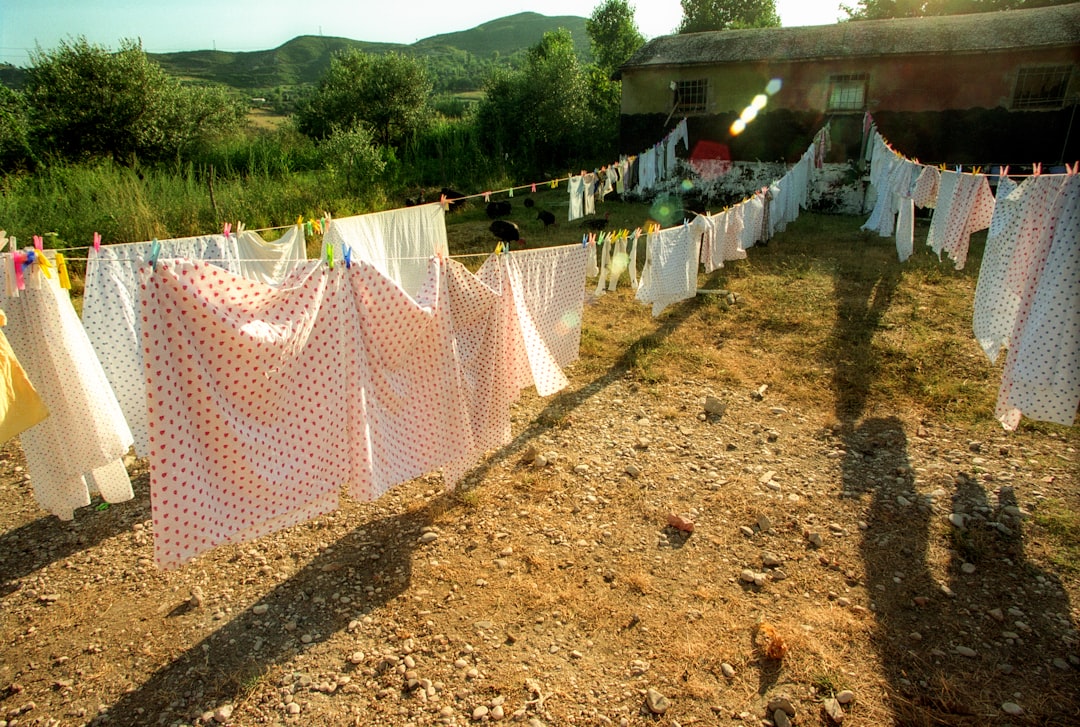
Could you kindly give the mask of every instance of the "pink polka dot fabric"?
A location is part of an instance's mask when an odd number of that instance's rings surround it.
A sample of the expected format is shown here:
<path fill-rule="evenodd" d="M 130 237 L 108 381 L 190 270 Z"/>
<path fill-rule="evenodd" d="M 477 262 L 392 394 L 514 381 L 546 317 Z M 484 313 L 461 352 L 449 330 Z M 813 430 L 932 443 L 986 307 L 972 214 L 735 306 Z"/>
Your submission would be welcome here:
<path fill-rule="evenodd" d="M 510 405 L 523 387 L 534 383 L 542 394 L 567 385 L 557 358 L 576 358 L 584 291 L 585 248 L 573 252 L 558 248 L 517 261 L 510 254 L 490 258 L 476 277 L 456 263 L 431 259 L 425 280 L 415 299 L 369 263 L 338 264 L 333 271 L 318 261 L 300 266 L 276 288 L 250 281 L 201 262 L 166 260 L 140 270 L 143 352 L 148 390 L 155 559 L 164 568 L 176 567 L 218 544 L 245 541 L 336 509 L 342 485 L 357 499 L 375 499 L 393 486 L 441 467 L 450 486 L 484 450 L 504 444 L 509 438 Z"/>
<path fill-rule="evenodd" d="M 994 208 L 994 196 L 984 175 L 961 174 L 947 171 L 942 173 L 935 212 L 928 235 L 927 244 L 940 256 L 942 250 L 952 259 L 957 270 L 965 266 L 971 233 L 988 228 L 992 219 Z"/>
<path fill-rule="evenodd" d="M 1012 290 L 1018 290 L 1020 300 L 995 412 L 1005 429 L 1015 429 L 1022 416 L 1067 425 L 1073 424 L 1080 401 L 1080 175 L 1037 178 L 1038 187 L 1048 193 L 1049 199 L 1041 217 L 1029 212 L 1016 249 L 1006 276 L 1006 285 Z"/>

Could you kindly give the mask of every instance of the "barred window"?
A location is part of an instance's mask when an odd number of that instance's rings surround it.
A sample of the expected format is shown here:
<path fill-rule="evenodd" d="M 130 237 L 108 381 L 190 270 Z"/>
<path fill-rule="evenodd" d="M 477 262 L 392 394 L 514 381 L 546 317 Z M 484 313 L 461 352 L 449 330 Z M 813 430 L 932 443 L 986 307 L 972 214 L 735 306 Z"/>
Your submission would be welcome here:
<path fill-rule="evenodd" d="M 1059 109 L 1063 107 L 1073 67 L 1067 65 L 1020 68 L 1018 74 L 1013 98 L 1012 109 Z"/>
<path fill-rule="evenodd" d="M 830 87 L 827 110 L 834 112 L 864 111 L 866 107 L 866 90 L 869 76 L 865 73 L 858 74 L 834 75 L 830 77 Z"/>
<path fill-rule="evenodd" d="M 679 114 L 702 113 L 706 111 L 707 86 L 707 80 L 679 81 L 675 83 L 673 104 L 674 112 Z"/>

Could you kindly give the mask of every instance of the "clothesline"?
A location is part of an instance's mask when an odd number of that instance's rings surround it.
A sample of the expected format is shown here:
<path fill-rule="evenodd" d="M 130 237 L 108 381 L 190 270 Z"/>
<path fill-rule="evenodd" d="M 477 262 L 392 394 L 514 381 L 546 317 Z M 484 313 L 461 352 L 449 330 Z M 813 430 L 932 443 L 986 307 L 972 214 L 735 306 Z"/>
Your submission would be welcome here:
<path fill-rule="evenodd" d="M 226 262 L 265 262 L 264 258 L 198 258 L 202 261 L 213 263 Z M 136 258 L 119 258 L 97 259 L 98 263 L 117 262 L 147 262 L 146 258 L 138 257 Z M 443 256 L 455 259 L 475 257 L 485 257 L 495 253 L 492 252 L 458 254 Z M 418 256 L 416 257 L 388 257 L 384 260 L 391 261 L 418 260 L 428 260 L 431 256 Z M 77 261 L 82 262 L 88 262 L 91 258 L 72 257 L 64 256 L 67 262 Z M 531 249 L 546 249 L 559 246 L 546 246 L 542 248 L 527 248 Z M 319 258 L 309 258 L 308 261 L 317 261 Z M 50 249 L 45 252 L 55 251 Z"/>

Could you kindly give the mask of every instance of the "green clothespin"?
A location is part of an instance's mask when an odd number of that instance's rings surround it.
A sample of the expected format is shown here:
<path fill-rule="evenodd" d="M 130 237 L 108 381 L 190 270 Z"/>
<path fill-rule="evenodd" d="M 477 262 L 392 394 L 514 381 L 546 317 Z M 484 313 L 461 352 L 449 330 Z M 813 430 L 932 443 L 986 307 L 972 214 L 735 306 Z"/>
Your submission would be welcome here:
<path fill-rule="evenodd" d="M 333 248 L 332 244 L 326 244 L 326 259 L 329 269 L 333 271 L 334 265 L 334 261 Z"/>

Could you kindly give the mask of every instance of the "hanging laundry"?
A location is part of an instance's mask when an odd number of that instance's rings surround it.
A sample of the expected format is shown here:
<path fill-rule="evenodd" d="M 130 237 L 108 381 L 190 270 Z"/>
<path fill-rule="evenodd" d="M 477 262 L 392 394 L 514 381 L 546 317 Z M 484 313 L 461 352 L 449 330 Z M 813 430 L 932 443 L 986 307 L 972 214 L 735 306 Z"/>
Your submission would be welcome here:
<path fill-rule="evenodd" d="M 63 520 L 72 520 L 76 508 L 90 504 L 92 491 L 99 491 L 107 502 L 123 502 L 134 496 L 122 459 L 132 444 L 132 435 L 67 292 L 60 287 L 56 274 L 46 277 L 36 263 L 23 271 L 26 285 L 17 297 L 0 297 L 0 303 L 7 314 L 6 337 L 50 415 L 19 435 L 36 500 L 42 507 Z M 7 291 L 8 266 L 0 266 L 0 274 L 6 278 L 0 290 Z"/>
<path fill-rule="evenodd" d="M 89 249 L 82 314 L 83 325 L 122 410 L 134 438 L 135 451 L 138 456 L 147 456 L 150 450 L 147 417 L 147 394 L 142 360 L 141 331 L 141 317 L 137 310 L 140 286 L 138 269 L 149 256 L 153 242 L 101 246 L 100 250 Z M 161 258 L 183 258 L 212 261 L 214 265 L 239 274 L 240 268 L 236 236 L 211 235 L 159 241 Z"/>
<path fill-rule="evenodd" d="M 585 298 L 585 274 L 588 250 L 580 245 L 569 245 L 557 247 L 517 251 L 503 257 L 510 282 L 519 305 L 523 304 L 537 331 L 559 367 L 566 367 L 578 359 L 580 344 L 582 317 Z M 541 395 L 558 390 L 550 387 L 542 387 L 538 381 L 537 388 Z"/>
<path fill-rule="evenodd" d="M 698 250 L 695 237 L 687 223 L 679 226 L 654 232 L 648 235 L 646 253 L 646 259 L 636 297 L 641 302 L 652 306 L 652 316 L 657 316 L 669 305 L 692 297 L 696 294 L 697 280 Z"/>
<path fill-rule="evenodd" d="M 270 285 L 280 284 L 295 267 L 306 260 L 306 242 L 303 226 L 297 225 L 290 228 L 278 239 L 269 242 L 256 232 L 244 230 L 237 235 L 236 244 L 238 257 L 237 270 L 243 277 Z"/>
<path fill-rule="evenodd" d="M 896 226 L 896 247 L 899 262 L 904 263 L 914 253 L 914 203 L 912 197 L 908 195 L 901 195 L 898 199 L 898 210 Z"/>
<path fill-rule="evenodd" d="M 628 255 L 628 272 L 631 288 L 636 291 L 639 286 L 637 267 L 638 249 L 638 242 L 641 235 L 641 231 L 639 227 L 632 233 L 630 249 Z"/>
<path fill-rule="evenodd" d="M 762 233 L 765 210 L 765 194 L 759 190 L 740 205 L 744 208 L 744 224 L 740 247 L 744 252 L 762 240 Z"/>
<path fill-rule="evenodd" d="M 689 150 L 689 145 L 687 125 L 687 120 L 683 117 L 667 137 L 665 164 L 666 168 L 666 176 L 669 178 L 674 178 L 677 159 L 676 152 L 677 142 L 682 141 L 685 152 Z"/>
<path fill-rule="evenodd" d="M 596 191 L 598 180 L 598 176 L 594 173 L 587 173 L 582 176 L 584 186 L 583 190 L 584 204 L 584 215 L 590 215 L 595 214 Z"/>
<path fill-rule="evenodd" d="M 1021 305 L 1010 341 L 995 413 L 1005 430 L 1014 430 L 1022 417 L 1072 426 L 1080 403 L 1080 244 L 1080 175 L 1072 174 L 1057 178 L 1060 190 L 1040 222 L 1042 229 L 1031 231 L 1039 242 L 1029 250 L 1017 249 L 1014 260 L 1020 263 L 1018 268 L 1026 270 Z"/>
<path fill-rule="evenodd" d="M 584 200 L 585 186 L 583 178 L 580 176 L 571 176 L 568 181 L 569 206 L 568 213 L 568 221 L 572 221 L 584 217 Z"/>
<path fill-rule="evenodd" d="M 973 333 L 991 363 L 995 363 L 1001 349 L 1009 345 L 1009 335 L 1013 328 L 1020 301 L 1019 295 L 1006 287 L 1005 278 L 1013 256 L 1022 237 L 1023 200 L 1038 195 L 1049 195 L 1051 185 L 1040 182 L 1038 177 L 1029 177 L 1019 185 L 1008 177 L 1002 177 L 998 183 L 995 199 L 995 208 L 987 236 L 984 252 L 980 266 L 973 307 Z M 1037 187 L 1044 189 L 1036 193 Z"/>
<path fill-rule="evenodd" d="M 604 294 L 609 274 L 609 269 L 611 261 L 611 247 L 610 240 L 606 234 L 602 232 L 598 235 L 597 243 L 597 247 L 600 253 L 601 260 L 597 283 L 596 287 L 593 294 L 598 297 Z"/>
<path fill-rule="evenodd" d="M 48 415 L 48 410 L 15 355 L 5 334 L 0 330 L 0 443 L 4 443 L 45 419 Z M 0 309 L 0 329 L 7 324 L 6 314 Z"/>
<path fill-rule="evenodd" d="M 332 246 L 335 261 L 344 261 L 344 247 L 352 248 L 352 260 L 362 260 L 372 264 L 385 275 L 399 284 L 408 293 L 415 296 L 426 279 L 428 268 L 428 258 L 434 255 L 448 256 L 448 250 L 444 209 L 438 202 L 405 208 L 332 220 L 323 238 L 320 259 L 326 259 L 327 247 Z"/>
<path fill-rule="evenodd" d="M 946 170 L 941 176 L 935 214 L 932 219 L 927 243 L 939 257 L 943 250 L 952 259 L 957 270 L 963 269 L 965 263 L 971 234 L 988 227 L 993 214 L 994 198 L 987 179 L 984 175 L 962 174 Z"/>
<path fill-rule="evenodd" d="M 636 189 L 640 192 L 646 192 L 654 188 L 657 183 L 657 160 L 654 148 L 651 148 L 638 155 L 638 173 L 639 181 Z"/>
<path fill-rule="evenodd" d="M 722 213 L 711 217 L 711 222 L 716 233 L 711 237 L 711 246 L 707 249 L 703 247 L 701 253 L 706 274 L 724 266 L 724 262 L 744 259 L 748 256 L 742 246 L 745 227 L 746 204 L 739 204 Z"/>
<path fill-rule="evenodd" d="M 922 166 L 912 190 L 912 196 L 914 204 L 921 209 L 931 208 L 935 206 L 939 191 L 940 181 L 940 172 L 936 167 L 928 166 Z"/>

